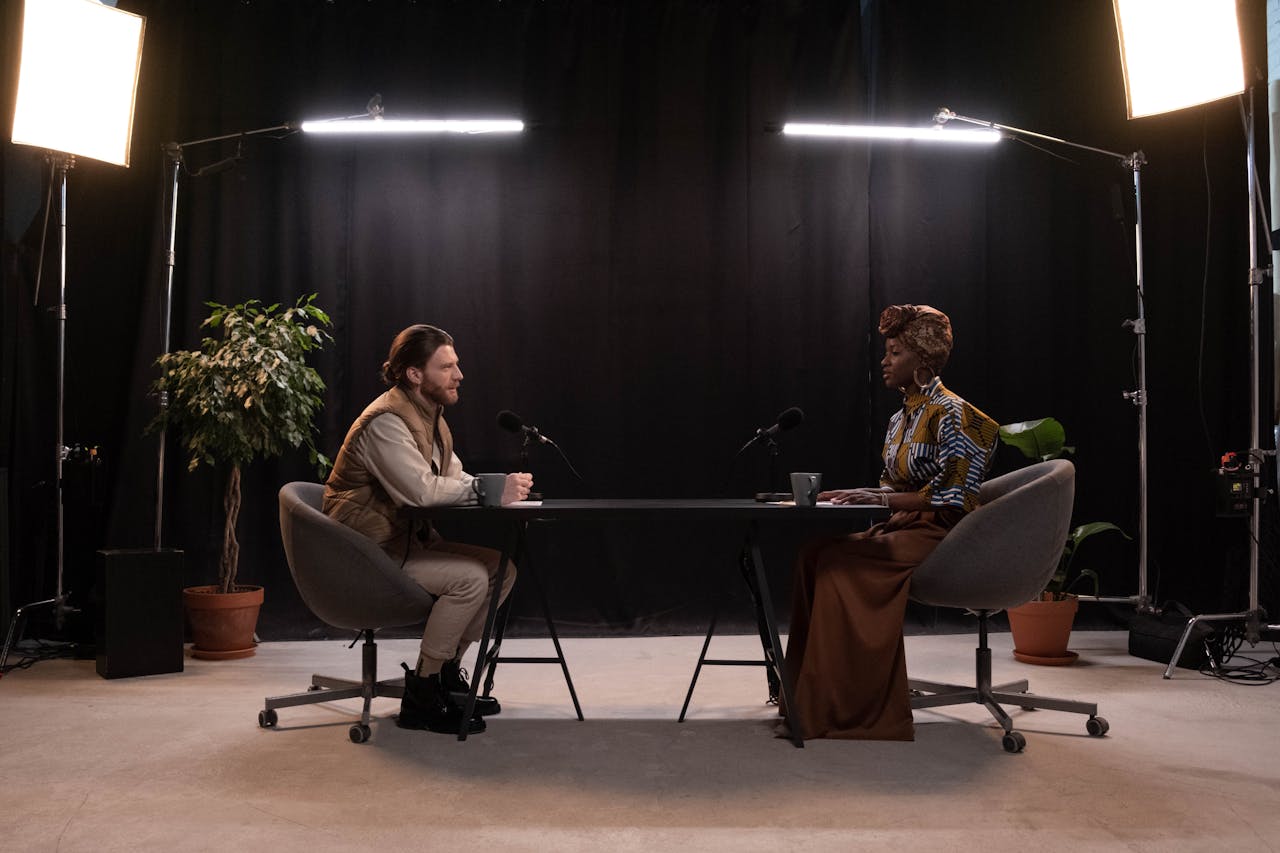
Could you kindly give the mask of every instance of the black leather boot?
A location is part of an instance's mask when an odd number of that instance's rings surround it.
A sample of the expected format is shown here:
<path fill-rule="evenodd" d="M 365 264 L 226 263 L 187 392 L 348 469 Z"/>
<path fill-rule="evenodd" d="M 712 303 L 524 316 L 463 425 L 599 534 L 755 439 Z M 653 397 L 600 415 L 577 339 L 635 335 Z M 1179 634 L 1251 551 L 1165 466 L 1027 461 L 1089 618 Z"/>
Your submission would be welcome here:
<path fill-rule="evenodd" d="M 459 661 L 445 661 L 440 672 L 440 681 L 455 703 L 461 707 L 465 705 L 465 701 L 470 689 L 470 685 L 465 677 L 465 671 L 461 669 Z M 474 707 L 474 713 L 479 716 L 489 716 L 498 714 L 501 710 L 500 704 L 496 698 L 477 695 Z"/>
<path fill-rule="evenodd" d="M 459 734 L 462 717 L 462 708 L 452 700 L 448 692 L 443 688 L 439 675 L 419 676 L 406 665 L 401 663 L 405 670 L 404 687 L 400 713 L 396 719 L 397 726 L 408 729 L 423 730 L 448 734 Z M 485 731 L 486 723 L 476 714 L 467 723 L 466 731 L 468 735 Z"/>

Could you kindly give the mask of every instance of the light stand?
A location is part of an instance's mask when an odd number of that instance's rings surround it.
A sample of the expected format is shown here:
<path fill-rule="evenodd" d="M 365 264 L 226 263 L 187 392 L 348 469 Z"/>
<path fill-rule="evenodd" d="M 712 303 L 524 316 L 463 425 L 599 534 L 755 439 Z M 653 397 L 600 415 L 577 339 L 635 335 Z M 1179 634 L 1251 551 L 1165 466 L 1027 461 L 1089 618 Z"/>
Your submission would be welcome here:
<path fill-rule="evenodd" d="M 46 149 L 53 168 L 51 179 L 58 192 L 59 274 L 55 448 L 56 584 L 55 597 L 20 607 L 11 622 L 0 657 L 0 675 L 4 672 L 10 650 L 21 635 L 21 626 L 31 609 L 52 606 L 57 627 L 61 630 L 66 616 L 77 611 L 68 605 L 64 581 L 65 537 L 63 466 L 70 450 L 65 446 L 64 425 L 66 335 L 67 177 L 77 155 L 127 167 L 145 23 L 145 18 L 88 0 L 40 0 L 24 3 L 21 59 L 11 141 Z"/>
<path fill-rule="evenodd" d="M 958 121 L 983 126 L 1014 138 L 1034 139 L 1088 151 L 1113 158 L 1132 172 L 1135 206 L 1134 247 L 1137 306 L 1137 318 L 1125 321 L 1123 326 L 1131 330 L 1137 338 L 1137 388 L 1122 395 L 1137 407 L 1138 415 L 1139 516 L 1138 545 L 1138 573 L 1137 592 L 1134 596 L 1115 597 L 1079 595 L 1081 601 L 1134 604 L 1139 612 L 1151 612 L 1154 608 L 1148 592 L 1148 498 L 1147 393 L 1145 340 L 1146 336 L 1141 177 L 1141 168 L 1147 161 L 1142 151 L 1124 154 L 1014 127 L 959 115 L 944 107 L 939 109 L 934 118 L 937 124 Z"/>
<path fill-rule="evenodd" d="M 184 143 L 170 142 L 163 145 L 168 191 L 166 225 L 167 248 L 165 255 L 165 289 L 162 310 L 162 354 L 169 354 L 171 343 L 171 319 L 176 251 L 177 216 L 180 173 L 185 164 L 183 157 L 186 148 L 204 144 L 244 138 L 269 133 L 288 133 L 297 129 L 296 125 L 284 124 L 249 131 L 194 140 Z M 166 447 L 166 430 L 159 430 L 154 523 L 153 549 L 161 551 Z M 220 171 L 233 165 L 243 157 L 242 147 L 238 147 L 235 155 L 195 171 L 194 176 Z M 161 391 L 157 397 L 161 417 L 168 409 L 168 391 Z"/>
<path fill-rule="evenodd" d="M 21 626 L 32 610 L 47 607 L 52 607 L 56 627 L 61 631 L 67 616 L 79 613 L 78 609 L 67 604 L 67 594 L 64 589 L 64 491 L 63 466 L 70 449 L 65 445 L 64 425 L 66 319 L 67 172 L 74 167 L 74 157 L 65 153 L 49 151 L 48 156 L 53 167 L 52 179 L 57 192 L 59 209 L 58 223 L 59 295 L 56 313 L 58 326 L 57 339 L 57 360 L 55 442 L 56 586 L 55 597 L 25 605 L 17 609 L 9 627 L 3 649 L 0 653 L 0 673 L 3 673 L 8 656 L 14 644 L 22 635 Z"/>
<path fill-rule="evenodd" d="M 1252 478 L 1252 493 L 1250 521 L 1248 609 L 1234 613 L 1195 615 L 1189 619 L 1163 674 L 1163 679 L 1170 679 L 1188 640 L 1197 624 L 1204 622 L 1221 622 L 1244 621 L 1244 639 L 1252 646 L 1260 642 L 1262 630 L 1280 630 L 1280 624 L 1263 625 L 1266 615 L 1259 602 L 1259 546 L 1261 531 L 1261 505 L 1267 491 L 1261 484 L 1265 456 L 1275 456 L 1276 450 L 1260 449 L 1260 398 L 1261 286 L 1273 271 L 1258 267 L 1258 213 L 1262 210 L 1255 159 L 1253 92 L 1250 88 L 1247 116 L 1241 103 L 1242 117 L 1246 139 L 1246 159 L 1249 207 L 1248 218 L 1250 233 L 1249 247 L 1250 267 L 1249 277 L 1251 350 L 1250 445 L 1245 470 Z"/>
<path fill-rule="evenodd" d="M 1244 93 L 1245 74 L 1237 4 L 1228 0 L 1113 0 L 1125 82 L 1128 118 L 1174 111 Z M 1169 679 L 1195 626 L 1202 621 L 1244 621 L 1244 637 L 1253 645 L 1259 641 L 1265 615 L 1258 600 L 1258 558 L 1262 501 L 1266 493 L 1260 480 L 1265 457 L 1276 452 L 1260 449 L 1260 389 L 1261 285 L 1271 271 L 1258 268 L 1258 213 L 1265 219 L 1255 162 L 1253 93 L 1251 89 L 1247 111 L 1241 96 L 1240 109 L 1246 140 L 1250 269 L 1249 273 L 1251 369 L 1250 374 L 1250 445 L 1243 471 L 1250 483 L 1249 608 L 1242 612 L 1193 616 L 1188 622 L 1163 675 Z"/>

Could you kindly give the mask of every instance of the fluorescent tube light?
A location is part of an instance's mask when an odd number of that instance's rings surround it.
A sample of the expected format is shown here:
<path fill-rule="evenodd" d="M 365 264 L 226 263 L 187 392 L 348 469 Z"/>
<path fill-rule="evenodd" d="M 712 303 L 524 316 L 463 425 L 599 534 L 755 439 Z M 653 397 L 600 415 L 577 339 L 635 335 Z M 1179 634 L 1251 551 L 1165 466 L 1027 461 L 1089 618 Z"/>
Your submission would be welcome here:
<path fill-rule="evenodd" d="M 308 133 L 338 135 L 403 135 L 449 133 L 463 134 L 518 133 L 523 131 L 525 125 L 521 120 L 498 119 L 474 120 L 445 119 L 441 120 L 402 120 L 378 118 L 358 118 L 301 122 L 301 131 Z"/>
<path fill-rule="evenodd" d="M 939 127 L 909 127 L 861 125 L 787 123 L 782 128 L 783 135 L 840 138 L 853 138 L 895 140 L 907 140 L 949 143 L 988 144 L 998 142 L 1002 135 L 996 130 L 961 130 Z"/>

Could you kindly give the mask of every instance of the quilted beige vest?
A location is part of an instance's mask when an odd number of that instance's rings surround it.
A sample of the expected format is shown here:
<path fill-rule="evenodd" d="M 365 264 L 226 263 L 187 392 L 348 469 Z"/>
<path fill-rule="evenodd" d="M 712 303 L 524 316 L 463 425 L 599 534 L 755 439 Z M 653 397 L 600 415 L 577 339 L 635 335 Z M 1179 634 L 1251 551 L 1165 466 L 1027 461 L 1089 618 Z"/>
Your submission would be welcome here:
<path fill-rule="evenodd" d="M 410 522 L 398 516 L 398 508 L 358 453 L 352 449 L 371 421 L 378 416 L 389 413 L 401 418 L 413 436 L 420 453 L 438 475 L 446 475 L 453 453 L 452 436 L 442 415 L 443 407 L 433 402 L 424 402 L 397 386 L 376 398 L 353 423 L 345 438 L 326 483 L 322 508 L 326 514 L 367 536 L 394 557 L 403 556 L 411 526 Z M 440 467 L 432 462 L 433 442 L 440 444 Z"/>

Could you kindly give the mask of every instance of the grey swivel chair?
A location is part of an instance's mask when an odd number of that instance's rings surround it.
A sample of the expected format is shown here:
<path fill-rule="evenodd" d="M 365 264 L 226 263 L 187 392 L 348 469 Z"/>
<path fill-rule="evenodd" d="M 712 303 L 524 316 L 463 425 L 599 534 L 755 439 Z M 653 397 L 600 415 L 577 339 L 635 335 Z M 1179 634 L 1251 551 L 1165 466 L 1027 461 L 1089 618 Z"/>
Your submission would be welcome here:
<path fill-rule="evenodd" d="M 976 651 L 976 685 L 972 687 L 909 679 L 913 709 L 972 703 L 984 704 L 1004 729 L 1002 744 L 1008 752 L 1021 752 L 1026 740 L 1014 727 L 1001 702 L 1027 709 L 1047 709 L 1088 715 L 1086 729 L 1089 735 L 1103 736 L 1109 727 L 1094 703 L 1049 698 L 1030 694 L 1027 680 L 992 687 L 991 651 L 988 645 L 988 622 L 990 614 L 1034 600 L 1052 577 L 1068 535 L 1074 495 L 1074 469 L 1069 461 L 1055 460 L 1034 464 L 990 480 L 981 489 L 981 507 L 965 516 L 911 576 L 910 596 L 925 604 L 968 609 L 979 617 L 979 644 Z"/>
<path fill-rule="evenodd" d="M 320 509 L 324 486 L 315 483 L 291 482 L 282 487 L 279 493 L 280 528 L 288 564 L 303 601 L 320 619 L 336 627 L 357 630 L 363 639 L 362 680 L 354 681 L 315 675 L 307 692 L 266 698 L 264 708 L 259 714 L 259 725 L 266 728 L 277 725 L 277 708 L 360 697 L 364 699 L 361 720 L 350 727 L 349 736 L 355 744 L 369 740 L 370 703 L 375 696 L 400 698 L 403 694 L 403 678 L 378 682 L 376 675 L 377 648 L 373 638 L 376 629 L 412 625 L 425 621 L 435 599 L 407 577 L 394 560 L 366 537 L 325 515 Z"/>

